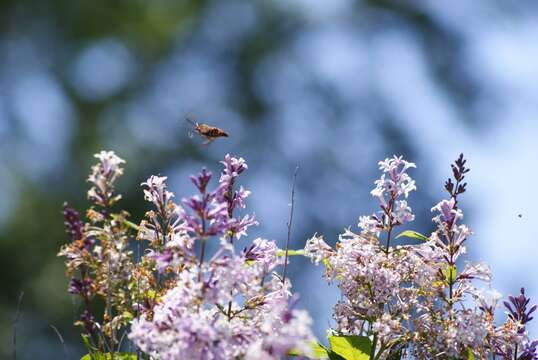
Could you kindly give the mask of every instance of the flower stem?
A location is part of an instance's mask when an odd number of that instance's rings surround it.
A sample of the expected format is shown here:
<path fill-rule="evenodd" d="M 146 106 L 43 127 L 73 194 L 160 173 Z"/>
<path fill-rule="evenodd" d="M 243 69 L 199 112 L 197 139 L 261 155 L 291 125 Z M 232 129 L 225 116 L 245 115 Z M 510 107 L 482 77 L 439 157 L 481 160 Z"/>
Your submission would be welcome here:
<path fill-rule="evenodd" d="M 370 354 L 370 360 L 375 360 L 375 352 L 377 344 L 378 338 L 377 340 L 377 335 L 374 335 L 373 338 Z"/>
<path fill-rule="evenodd" d="M 287 228 L 288 228 L 286 245 L 285 254 L 283 274 L 282 279 L 282 283 L 285 284 L 286 274 L 287 274 L 288 254 L 291 235 L 291 229 L 293 217 L 294 209 L 294 203 L 295 189 L 297 174 L 300 166 L 296 166 L 293 177 L 291 197 L 291 205 L 288 223 L 287 224 Z"/>

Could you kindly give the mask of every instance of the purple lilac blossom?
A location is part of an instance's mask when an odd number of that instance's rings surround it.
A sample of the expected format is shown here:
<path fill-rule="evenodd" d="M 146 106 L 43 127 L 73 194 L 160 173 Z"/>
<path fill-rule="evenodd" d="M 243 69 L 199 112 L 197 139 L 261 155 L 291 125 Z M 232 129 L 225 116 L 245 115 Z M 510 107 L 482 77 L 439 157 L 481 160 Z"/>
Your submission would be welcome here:
<path fill-rule="evenodd" d="M 164 360 L 178 359 L 187 354 L 193 359 L 229 359 L 233 358 L 278 360 L 285 357 L 290 350 L 300 350 L 306 354 L 310 352 L 310 345 L 314 338 L 310 329 L 311 320 L 306 312 L 288 305 L 291 296 L 289 279 L 284 285 L 275 275 L 270 281 L 263 281 L 282 262 L 277 254 L 278 248 L 275 242 L 259 238 L 238 254 L 229 250 L 232 245 L 227 239 L 233 235 L 237 238 L 245 235 L 248 227 L 257 223 L 252 215 L 246 215 L 241 218 L 232 216 L 235 208 L 245 208 L 245 200 L 250 193 L 242 187 L 234 189 L 237 176 L 248 168 L 244 160 L 226 155 L 223 162 L 224 168 L 216 190 L 207 190 L 212 174 L 205 169 L 191 179 L 200 194 L 182 200 L 185 208 L 179 207 L 177 212 L 180 219 L 179 229 L 174 238 L 160 251 L 151 251 L 146 255 L 154 261 L 159 272 L 167 270 L 174 272 L 176 281 L 174 287 L 167 291 L 154 308 L 152 317 L 145 312 L 140 318 L 133 320 L 129 337 L 142 351 L 151 356 Z M 194 240 L 205 239 L 213 236 L 222 236 L 221 247 L 208 261 L 193 262 L 183 261 L 182 266 L 172 266 L 177 259 L 175 248 L 185 246 L 191 250 Z M 158 184 L 146 197 L 158 207 L 163 200 L 165 178 L 155 178 L 145 184 L 151 189 L 151 184 Z"/>

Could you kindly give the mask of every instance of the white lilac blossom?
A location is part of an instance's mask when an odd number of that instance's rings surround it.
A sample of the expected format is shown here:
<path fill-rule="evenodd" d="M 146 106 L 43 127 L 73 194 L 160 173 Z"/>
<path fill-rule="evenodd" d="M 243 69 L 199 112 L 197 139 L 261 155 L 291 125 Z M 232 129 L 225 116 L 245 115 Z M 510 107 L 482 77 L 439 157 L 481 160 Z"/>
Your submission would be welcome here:
<path fill-rule="evenodd" d="M 246 261 L 254 261 L 254 264 L 261 265 L 266 273 L 274 267 L 279 261 L 277 256 L 277 252 L 278 248 L 274 241 L 268 241 L 264 239 L 258 238 L 253 241 L 253 243 L 249 249 L 245 248 L 243 255 Z"/>
<path fill-rule="evenodd" d="M 393 211 L 394 222 L 401 224 L 408 222 L 410 222 L 414 220 L 414 214 L 412 213 L 412 209 L 408 206 L 407 201 L 403 200 L 396 200 L 395 203 Z"/>
<path fill-rule="evenodd" d="M 317 266 L 321 262 L 329 258 L 333 254 L 333 249 L 323 240 L 323 236 L 319 236 L 315 233 L 314 236 L 307 240 L 304 250 L 305 252 L 305 256 L 309 257 Z"/>
<path fill-rule="evenodd" d="M 495 323 L 495 312 L 500 294 L 490 287 L 491 269 L 484 263 L 458 265 L 458 260 L 466 253 L 465 242 L 473 232 L 462 222 L 464 213 L 458 207 L 458 196 L 466 191 L 465 174 L 470 170 L 465 167 L 466 162 L 461 155 L 452 166 L 454 178 L 447 181 L 444 186 L 450 196 L 432 208 L 435 231 L 420 244 L 391 247 L 390 240 L 396 227 L 415 219 L 406 199 L 416 185 L 406 172 L 413 164 L 395 156 L 379 163 L 382 174 L 371 194 L 379 199 L 381 211 L 371 216 L 361 216 L 359 220 L 360 235 L 348 229 L 339 237 L 334 250 L 317 234 L 307 241 L 304 252 L 315 264 L 324 263 L 325 276 L 329 282 L 336 282 L 342 296 L 333 309 L 336 334 L 367 336 L 373 349 L 367 355 L 372 359 L 443 359 L 492 358 L 524 360 L 538 358 L 537 350 L 538 342 L 529 341 L 525 327 L 536 307 L 527 307 L 529 300 L 522 291 L 518 297 L 509 297 L 510 302 L 505 302 L 509 317 L 501 326 Z M 475 285 L 476 280 L 486 284 L 486 290 L 479 290 Z"/>
<path fill-rule="evenodd" d="M 280 297 L 270 304 L 270 315 L 264 314 L 260 328 L 259 337 L 249 345 L 245 354 L 245 359 L 259 359 L 268 360 L 285 358 L 291 349 L 302 354 L 310 354 L 313 337 L 310 328 L 312 321 L 306 311 L 293 309 L 293 304 L 289 305 L 286 297 Z"/>
<path fill-rule="evenodd" d="M 360 216 L 359 219 L 358 226 L 362 231 L 365 235 L 369 235 L 377 237 L 382 229 L 383 229 L 383 225 L 382 225 L 377 217 L 373 216 Z"/>
<path fill-rule="evenodd" d="M 117 178 L 123 174 L 123 169 L 121 166 L 125 161 L 119 157 L 112 151 L 103 151 L 93 156 L 100 161 L 92 167 L 92 172 L 88 178 L 88 182 L 92 183 L 93 185 L 88 192 L 88 198 L 99 206 L 108 207 L 112 205 L 122 197 L 119 195 L 114 195 L 114 184 Z"/>
<path fill-rule="evenodd" d="M 405 161 L 402 157 L 394 156 L 393 158 L 389 158 L 379 162 L 379 169 L 383 171 L 380 179 L 375 181 L 376 188 L 371 191 L 371 194 L 379 199 L 381 204 L 385 205 L 388 203 L 386 196 L 397 197 L 403 195 L 406 199 L 410 192 L 416 189 L 415 182 L 414 180 L 410 178 L 406 171 L 410 168 L 416 168 L 416 164 Z"/>
<path fill-rule="evenodd" d="M 145 200 L 151 202 L 158 208 L 167 208 L 171 200 L 174 196 L 173 192 L 168 191 L 166 184 L 167 177 L 161 177 L 152 175 L 147 181 L 140 184 L 145 187 L 144 192 L 144 196 Z"/>
<path fill-rule="evenodd" d="M 383 161 L 379 162 L 379 169 L 383 171 L 380 178 L 374 182 L 376 186 L 370 194 L 378 199 L 381 210 L 375 214 L 370 216 L 360 216 L 358 225 L 361 229 L 364 235 L 378 237 L 381 231 L 386 231 L 389 235 L 393 228 L 414 220 L 414 215 L 406 200 L 402 200 L 401 197 L 407 198 L 412 190 L 416 190 L 415 181 L 407 174 L 407 170 L 411 168 L 416 168 L 415 164 L 404 160 L 401 156 L 395 156 L 392 158 L 388 158 Z M 386 244 L 386 252 L 390 243 L 390 236 L 388 236 Z"/>
<path fill-rule="evenodd" d="M 361 329 L 367 328 L 367 323 L 371 322 L 370 332 L 376 335 L 376 339 L 388 345 L 395 337 L 410 336 L 411 330 L 405 320 L 409 317 L 419 295 L 417 289 L 401 286 L 405 283 L 412 281 L 415 276 L 430 276 L 423 282 L 432 281 L 432 275 L 424 273 L 421 269 L 422 261 L 408 247 L 400 247 L 389 253 L 384 252 L 382 247 L 377 240 L 346 230 L 339 238 L 336 249 L 332 249 L 318 237 L 309 240 L 305 249 L 305 255 L 310 257 L 313 262 L 325 261 L 326 267 L 325 275 L 329 281 L 336 281 L 343 297 L 334 307 L 333 316 L 336 322 L 336 332 L 348 335 L 361 335 Z M 386 304 L 390 304 L 390 311 L 387 312 Z"/>

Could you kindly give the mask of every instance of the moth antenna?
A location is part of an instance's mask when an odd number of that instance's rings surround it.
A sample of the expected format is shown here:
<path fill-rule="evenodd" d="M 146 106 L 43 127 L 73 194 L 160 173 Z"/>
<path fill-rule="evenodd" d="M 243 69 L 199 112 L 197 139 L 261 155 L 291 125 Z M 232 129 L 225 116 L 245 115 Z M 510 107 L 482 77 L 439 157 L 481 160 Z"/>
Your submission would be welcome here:
<path fill-rule="evenodd" d="M 187 116 L 185 119 L 187 122 L 194 126 L 197 126 L 198 124 L 199 123 L 195 122 Z"/>

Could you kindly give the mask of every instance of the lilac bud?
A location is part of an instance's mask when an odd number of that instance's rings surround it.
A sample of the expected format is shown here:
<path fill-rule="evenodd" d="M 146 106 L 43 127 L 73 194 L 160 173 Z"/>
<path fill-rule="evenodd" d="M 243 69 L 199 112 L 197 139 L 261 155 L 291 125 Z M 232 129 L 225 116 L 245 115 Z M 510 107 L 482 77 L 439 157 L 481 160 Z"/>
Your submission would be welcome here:
<path fill-rule="evenodd" d="M 84 296 L 84 297 L 88 297 L 91 293 L 93 281 L 92 280 L 88 278 L 83 280 L 79 280 L 75 278 L 72 278 L 69 285 L 68 292 L 72 294 Z"/>
<path fill-rule="evenodd" d="M 201 172 L 196 176 L 191 176 L 190 178 L 192 183 L 196 186 L 200 193 L 205 193 L 207 188 L 207 186 L 212 176 L 212 173 L 205 168 L 203 168 Z"/>
<path fill-rule="evenodd" d="M 64 224 L 66 228 L 66 232 L 70 237 L 72 241 L 79 240 L 83 238 L 83 234 L 84 224 L 80 219 L 80 215 L 77 211 L 70 207 L 66 201 L 63 205 L 63 215 L 65 219 Z"/>
<path fill-rule="evenodd" d="M 537 305 L 532 306 L 527 312 L 527 306 L 531 300 L 525 296 L 525 289 L 521 287 L 520 291 L 520 295 L 516 297 L 512 296 L 509 296 L 509 302 L 505 301 L 504 304 L 508 312 L 508 317 L 514 321 L 524 325 L 533 319 L 530 315 L 537 309 Z M 522 327 L 519 332 L 522 333 L 525 331 L 525 327 Z"/>

